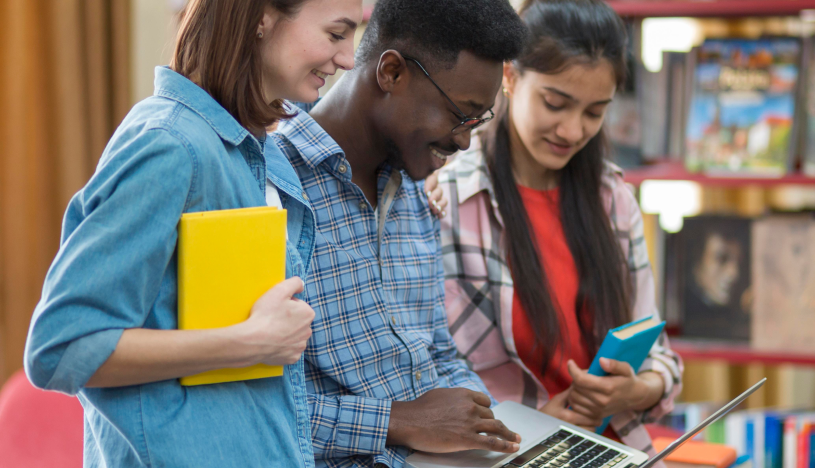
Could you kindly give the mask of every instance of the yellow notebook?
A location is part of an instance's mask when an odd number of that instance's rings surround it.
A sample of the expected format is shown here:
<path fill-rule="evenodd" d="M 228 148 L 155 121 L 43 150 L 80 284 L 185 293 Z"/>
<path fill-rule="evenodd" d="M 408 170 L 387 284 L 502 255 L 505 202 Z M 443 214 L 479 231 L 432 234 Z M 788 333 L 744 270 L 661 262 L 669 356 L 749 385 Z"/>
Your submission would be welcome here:
<path fill-rule="evenodd" d="M 248 318 L 253 304 L 268 290 L 285 279 L 286 231 L 286 211 L 271 207 L 248 208 L 183 214 L 179 224 L 178 265 L 178 328 L 185 330 L 220 328 L 243 322 Z M 247 380 L 279 376 L 283 374 L 283 367 L 259 364 L 248 367 L 220 369 L 181 378 L 180 384 L 187 386 Z"/>

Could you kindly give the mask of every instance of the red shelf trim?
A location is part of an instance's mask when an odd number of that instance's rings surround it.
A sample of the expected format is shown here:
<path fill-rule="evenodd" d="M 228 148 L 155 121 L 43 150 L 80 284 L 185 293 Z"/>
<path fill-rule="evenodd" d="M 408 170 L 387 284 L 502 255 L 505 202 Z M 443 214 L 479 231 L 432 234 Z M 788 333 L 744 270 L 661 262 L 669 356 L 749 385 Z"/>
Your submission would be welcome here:
<path fill-rule="evenodd" d="M 696 343 L 673 338 L 670 343 L 671 349 L 676 352 L 686 361 L 695 360 L 700 361 L 724 360 L 732 364 L 794 364 L 815 366 L 815 355 L 809 355 L 793 353 L 755 350 L 746 345 L 714 343 Z"/>
<path fill-rule="evenodd" d="M 703 16 L 748 16 L 755 15 L 767 16 L 798 15 L 802 9 L 815 9 L 815 1 L 811 0 L 716 0 L 700 1 L 678 0 L 655 0 L 651 1 L 641 0 L 613 0 L 606 2 L 622 16 L 633 17 Z"/>
<path fill-rule="evenodd" d="M 625 171 L 625 181 L 638 187 L 644 180 L 684 180 L 696 182 L 704 185 L 728 187 L 738 187 L 750 185 L 765 186 L 792 185 L 815 185 L 815 178 L 799 174 L 792 174 L 781 177 L 746 177 L 742 176 L 726 177 L 713 177 L 698 173 L 689 173 L 681 162 L 673 161 L 667 161 Z"/>

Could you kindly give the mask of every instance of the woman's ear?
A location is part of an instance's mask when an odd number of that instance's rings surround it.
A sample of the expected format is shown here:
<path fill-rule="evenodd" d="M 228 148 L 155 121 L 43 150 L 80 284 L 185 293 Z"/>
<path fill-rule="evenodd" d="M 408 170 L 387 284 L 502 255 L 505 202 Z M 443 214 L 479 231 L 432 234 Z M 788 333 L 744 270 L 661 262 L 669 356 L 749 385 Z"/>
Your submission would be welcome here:
<path fill-rule="evenodd" d="M 506 96 L 510 96 L 514 91 L 518 75 L 518 72 L 514 65 L 510 62 L 505 62 L 503 66 L 503 77 L 502 84 L 503 88 L 502 91 Z"/>
<path fill-rule="evenodd" d="M 257 28 L 256 35 L 259 39 L 267 38 L 271 36 L 275 25 L 281 19 L 282 15 L 278 10 L 270 6 L 266 6 L 264 9 L 264 13 Z"/>

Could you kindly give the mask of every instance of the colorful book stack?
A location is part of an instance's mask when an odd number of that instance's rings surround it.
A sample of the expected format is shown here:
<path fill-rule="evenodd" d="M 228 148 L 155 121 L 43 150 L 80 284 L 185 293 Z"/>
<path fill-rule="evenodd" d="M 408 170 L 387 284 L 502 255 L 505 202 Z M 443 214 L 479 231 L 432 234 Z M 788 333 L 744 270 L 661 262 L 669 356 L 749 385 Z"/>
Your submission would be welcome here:
<path fill-rule="evenodd" d="M 724 444 L 734 448 L 739 458 L 749 457 L 752 468 L 815 468 L 815 411 L 777 410 L 747 410 L 732 413 L 706 429 L 702 436 L 696 438 L 710 443 Z M 672 413 L 661 420 L 660 424 L 682 432 L 709 414 L 711 409 L 718 406 L 707 403 L 680 404 Z"/>

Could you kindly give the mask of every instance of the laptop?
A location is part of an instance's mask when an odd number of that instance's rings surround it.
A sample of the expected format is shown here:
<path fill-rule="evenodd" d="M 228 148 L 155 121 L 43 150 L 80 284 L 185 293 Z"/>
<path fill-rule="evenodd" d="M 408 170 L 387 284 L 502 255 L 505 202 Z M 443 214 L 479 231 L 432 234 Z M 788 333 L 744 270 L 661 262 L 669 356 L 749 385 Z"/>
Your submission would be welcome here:
<path fill-rule="evenodd" d="M 506 401 L 493 408 L 494 415 L 522 437 L 521 449 L 513 454 L 509 454 L 480 450 L 471 450 L 444 454 L 414 453 L 407 458 L 407 466 L 415 468 L 576 468 L 650 468 L 710 424 L 717 420 L 737 406 L 766 382 L 764 378 L 675 441 L 650 460 L 647 454 L 557 419 L 518 403 Z"/>

